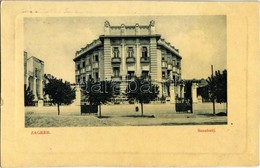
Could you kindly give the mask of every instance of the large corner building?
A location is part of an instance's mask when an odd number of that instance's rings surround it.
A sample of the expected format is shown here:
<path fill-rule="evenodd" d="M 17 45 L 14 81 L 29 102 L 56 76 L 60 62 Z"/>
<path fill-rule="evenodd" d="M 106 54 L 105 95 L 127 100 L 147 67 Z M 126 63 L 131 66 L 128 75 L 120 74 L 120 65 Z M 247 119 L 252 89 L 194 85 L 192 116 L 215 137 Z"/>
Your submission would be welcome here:
<path fill-rule="evenodd" d="M 172 103 L 174 103 L 176 98 L 184 98 L 184 90 L 183 85 L 178 81 L 181 81 L 181 56 L 178 49 L 177 49 L 168 42 L 161 38 L 161 35 L 156 33 L 155 21 L 150 21 L 149 25 L 141 25 L 137 24 L 128 26 L 123 24 L 120 26 L 113 26 L 107 21 L 104 22 L 104 35 L 101 35 L 91 43 L 85 46 L 76 52 L 74 60 L 75 64 L 75 73 L 76 83 L 87 80 L 90 78 L 97 80 L 108 80 L 121 81 L 121 89 L 123 92 L 125 87 L 124 82 L 128 80 L 132 80 L 134 76 L 142 76 L 151 78 L 151 80 L 159 85 L 160 92 L 158 97 L 166 97 Z"/>

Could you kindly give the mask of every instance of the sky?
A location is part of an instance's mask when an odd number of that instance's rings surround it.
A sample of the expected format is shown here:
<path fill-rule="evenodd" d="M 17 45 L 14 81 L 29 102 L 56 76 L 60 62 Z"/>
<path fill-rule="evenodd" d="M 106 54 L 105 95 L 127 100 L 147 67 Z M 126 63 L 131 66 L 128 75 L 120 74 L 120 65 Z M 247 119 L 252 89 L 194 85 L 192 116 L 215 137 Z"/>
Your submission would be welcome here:
<path fill-rule="evenodd" d="M 140 25 L 148 25 L 151 20 L 155 20 L 156 33 L 169 42 L 178 49 L 182 58 L 182 79 L 196 79 L 207 78 L 211 73 L 211 65 L 213 65 L 215 70 L 223 70 L 227 68 L 226 57 L 227 48 L 226 29 L 226 17 L 222 15 L 206 15 L 208 16 L 192 15 L 187 16 L 179 15 L 173 16 L 166 16 L 114 17 L 35 17 L 25 18 L 24 23 L 24 50 L 28 52 L 28 56 L 34 56 L 44 61 L 45 65 L 44 70 L 46 74 L 51 74 L 58 78 L 61 78 L 75 84 L 75 65 L 73 59 L 75 56 L 75 52 L 84 47 L 95 39 L 104 34 L 104 23 L 107 19 L 113 27 L 122 24 L 129 25 L 135 25 L 137 22 Z"/>

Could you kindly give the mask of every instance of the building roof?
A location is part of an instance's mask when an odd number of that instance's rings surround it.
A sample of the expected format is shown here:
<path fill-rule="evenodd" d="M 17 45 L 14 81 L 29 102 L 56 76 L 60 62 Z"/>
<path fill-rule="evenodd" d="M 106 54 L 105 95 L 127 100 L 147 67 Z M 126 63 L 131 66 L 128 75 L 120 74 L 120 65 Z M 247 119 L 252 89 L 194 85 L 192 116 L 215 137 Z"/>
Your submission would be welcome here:
<path fill-rule="evenodd" d="M 32 59 L 33 59 L 38 62 L 44 64 L 44 61 L 43 61 L 38 58 L 34 56 L 29 57 L 27 60 Z"/>
<path fill-rule="evenodd" d="M 167 42 L 163 39 L 162 38 L 158 40 L 157 44 L 163 46 L 175 54 L 177 57 L 182 58 L 179 53 L 179 50 L 177 49 L 168 42 Z"/>
<path fill-rule="evenodd" d="M 74 61 L 80 58 L 82 55 L 98 46 L 101 46 L 102 44 L 101 40 L 100 39 L 96 39 L 94 40 L 89 44 L 88 44 L 84 47 L 82 48 L 78 51 L 76 51 L 75 56 L 74 60 L 73 58 Z"/>
<path fill-rule="evenodd" d="M 103 42 L 104 38 L 144 38 L 155 37 L 157 40 L 157 44 L 164 47 L 176 55 L 177 57 L 182 58 L 179 53 L 179 50 L 177 49 L 169 43 L 162 39 L 160 34 L 156 34 L 155 24 L 154 20 L 150 21 L 149 25 L 140 25 L 137 23 L 133 26 L 134 25 L 130 26 L 122 24 L 120 25 L 122 26 L 111 26 L 109 22 L 105 20 L 104 27 L 104 35 L 100 35 L 99 38 L 94 40 L 94 41 L 82 48 L 78 51 L 76 51 L 74 61 L 81 58 L 85 53 L 99 46 L 103 45 Z"/>

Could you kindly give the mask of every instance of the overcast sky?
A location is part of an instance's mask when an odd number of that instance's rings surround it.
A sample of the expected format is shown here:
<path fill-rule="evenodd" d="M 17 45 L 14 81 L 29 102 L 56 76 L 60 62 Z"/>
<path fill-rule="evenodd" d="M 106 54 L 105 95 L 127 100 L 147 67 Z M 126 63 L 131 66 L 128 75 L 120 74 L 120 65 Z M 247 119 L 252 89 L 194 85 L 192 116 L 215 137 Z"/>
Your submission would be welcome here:
<path fill-rule="evenodd" d="M 195 79 L 207 78 L 211 72 L 210 66 L 213 65 L 215 70 L 221 70 L 226 69 L 226 17 L 221 15 L 217 16 L 211 15 L 213 16 L 152 16 L 130 17 L 51 17 L 25 18 L 24 24 L 25 28 L 24 29 L 25 51 L 27 51 L 29 56 L 34 55 L 45 62 L 45 73 L 49 73 L 57 77 L 75 83 L 75 66 L 73 59 L 75 56 L 75 52 L 89 43 L 98 38 L 98 36 L 104 34 L 104 21 L 108 20 L 111 25 L 120 25 L 123 23 L 126 25 L 135 25 L 135 23 L 139 23 L 139 25 L 148 25 L 151 20 L 155 20 L 156 33 L 161 35 L 164 39 L 179 49 L 179 51 L 182 57 L 182 79 Z"/>

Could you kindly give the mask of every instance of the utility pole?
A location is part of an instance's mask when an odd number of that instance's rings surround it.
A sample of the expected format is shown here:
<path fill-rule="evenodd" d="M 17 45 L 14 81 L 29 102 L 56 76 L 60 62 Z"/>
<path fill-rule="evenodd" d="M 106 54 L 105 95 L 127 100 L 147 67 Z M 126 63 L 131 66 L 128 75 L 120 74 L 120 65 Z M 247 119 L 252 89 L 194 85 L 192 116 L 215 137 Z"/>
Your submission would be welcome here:
<path fill-rule="evenodd" d="M 213 115 L 215 115 L 215 100 L 214 93 L 212 97 L 213 107 Z M 212 82 L 213 80 L 214 74 L 213 65 L 211 65 L 211 72 Z"/>

